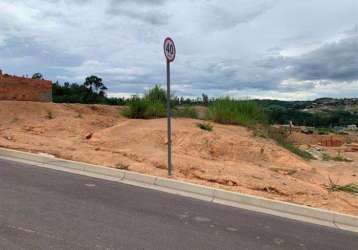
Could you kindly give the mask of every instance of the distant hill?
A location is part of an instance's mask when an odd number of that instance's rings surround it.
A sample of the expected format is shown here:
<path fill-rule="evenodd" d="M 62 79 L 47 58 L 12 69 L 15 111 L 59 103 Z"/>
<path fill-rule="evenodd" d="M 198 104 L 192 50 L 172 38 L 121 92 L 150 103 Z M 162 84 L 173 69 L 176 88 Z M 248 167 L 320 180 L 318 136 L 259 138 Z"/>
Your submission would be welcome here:
<path fill-rule="evenodd" d="M 291 121 L 297 125 L 301 125 L 319 127 L 329 127 L 349 125 L 353 124 L 358 125 L 358 98 L 344 98 L 340 99 L 330 98 L 320 98 L 313 101 L 290 101 L 268 100 L 256 100 L 257 103 L 264 108 L 268 115 L 271 123 L 287 124 Z"/>

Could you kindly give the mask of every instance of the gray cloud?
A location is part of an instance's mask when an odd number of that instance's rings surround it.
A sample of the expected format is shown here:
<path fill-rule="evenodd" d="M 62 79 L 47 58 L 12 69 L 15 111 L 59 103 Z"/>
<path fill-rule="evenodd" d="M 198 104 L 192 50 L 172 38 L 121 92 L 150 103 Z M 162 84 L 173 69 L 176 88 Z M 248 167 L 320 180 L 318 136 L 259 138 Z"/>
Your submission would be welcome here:
<path fill-rule="evenodd" d="M 133 11 L 129 9 L 112 9 L 108 11 L 109 14 L 119 16 L 124 16 L 147 23 L 153 25 L 164 25 L 168 23 L 169 19 L 169 15 L 166 14 L 158 11 L 152 10 L 144 11 L 138 12 L 140 11 Z"/>
<path fill-rule="evenodd" d="M 164 0 L 131 0 L 133 1 L 127 0 L 111 0 L 108 8 L 106 12 L 112 16 L 124 16 L 150 24 L 154 26 L 167 24 L 169 20 L 169 15 L 165 13 L 158 7 L 162 7 L 165 2 Z"/>
<path fill-rule="evenodd" d="M 349 38 L 333 43 L 327 44 L 312 52 L 290 60 L 291 62 L 293 74 L 297 79 L 304 80 L 319 80 L 321 79 L 339 81 L 352 81 L 358 79 L 358 36 Z"/>
<path fill-rule="evenodd" d="M 112 6 L 116 6 L 131 3 L 142 5 L 159 6 L 164 4 L 167 1 L 165 0 L 110 0 L 110 5 Z"/>
<path fill-rule="evenodd" d="M 275 6 L 275 1 L 269 0 L 261 0 L 248 4 L 246 1 L 240 8 L 230 8 L 229 6 L 235 5 L 234 1 L 228 0 L 224 6 L 224 4 L 214 1 L 206 7 L 204 7 L 207 11 L 205 15 L 210 24 L 208 27 L 212 29 L 219 29 L 217 30 L 225 29 L 229 29 L 243 23 L 247 23 L 253 20 L 266 12 Z"/>
<path fill-rule="evenodd" d="M 96 73 L 103 78 L 110 92 L 133 93 L 141 93 L 150 86 L 156 83 L 165 85 L 165 63 L 162 48 L 163 37 L 173 36 L 177 46 L 177 58 L 172 67 L 172 76 L 173 88 L 177 94 L 188 96 L 200 95 L 204 92 L 213 95 L 231 94 L 256 97 L 299 98 L 303 99 L 335 94 L 340 86 L 344 86 L 345 93 L 358 95 L 357 28 L 357 0 L 328 1 L 324 0 L 304 1 L 246 0 L 197 0 L 170 1 L 160 0 L 106 0 L 102 1 L 88 0 L 47 0 L 33 0 L 23 1 L 1 0 L 0 6 L 0 66 L 5 72 L 23 75 L 40 71 L 49 79 L 56 81 L 82 82 L 85 76 Z"/>

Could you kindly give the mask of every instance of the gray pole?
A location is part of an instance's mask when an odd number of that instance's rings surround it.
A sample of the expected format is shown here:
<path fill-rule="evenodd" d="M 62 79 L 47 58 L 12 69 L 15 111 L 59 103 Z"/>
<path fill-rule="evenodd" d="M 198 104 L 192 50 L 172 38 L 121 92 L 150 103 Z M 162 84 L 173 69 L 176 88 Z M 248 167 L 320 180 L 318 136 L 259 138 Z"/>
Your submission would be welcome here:
<path fill-rule="evenodd" d="M 168 148 L 168 175 L 171 176 L 172 174 L 172 166 L 171 149 L 172 145 L 171 134 L 171 116 L 170 97 L 170 63 L 168 59 L 167 61 L 167 130 Z"/>

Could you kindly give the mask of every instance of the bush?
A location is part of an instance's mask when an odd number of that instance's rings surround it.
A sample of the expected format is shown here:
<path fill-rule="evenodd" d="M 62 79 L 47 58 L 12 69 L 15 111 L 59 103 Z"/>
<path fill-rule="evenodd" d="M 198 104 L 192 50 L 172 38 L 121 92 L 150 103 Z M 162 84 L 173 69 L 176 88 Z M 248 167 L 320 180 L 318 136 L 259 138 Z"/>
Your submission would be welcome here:
<path fill-rule="evenodd" d="M 123 111 L 122 114 L 126 117 L 134 119 L 142 119 L 146 118 L 146 112 L 148 108 L 148 103 L 143 99 L 137 96 L 133 96 L 128 105 Z"/>
<path fill-rule="evenodd" d="M 122 113 L 126 117 L 134 119 L 146 119 L 166 117 L 166 110 L 165 106 L 166 102 L 166 92 L 157 85 L 151 89 L 145 94 L 144 99 L 137 96 L 133 96 L 129 102 L 127 106 Z"/>
<path fill-rule="evenodd" d="M 235 100 L 227 97 L 225 98 L 220 98 L 215 101 L 209 106 L 207 114 L 208 119 L 210 119 L 216 122 L 224 124 L 231 124 L 247 126 L 249 127 L 258 124 L 266 123 L 266 118 L 263 109 L 257 105 L 255 101 L 247 100 Z"/>
<path fill-rule="evenodd" d="M 155 103 L 159 102 L 165 105 L 167 101 L 167 98 L 166 91 L 159 86 L 160 85 L 154 85 L 156 86 L 151 89 L 145 94 L 144 99 L 145 99 L 150 102 L 155 102 Z"/>
<path fill-rule="evenodd" d="M 48 110 L 47 113 L 47 118 L 49 119 L 53 119 L 54 118 L 53 114 L 51 110 Z"/>
<path fill-rule="evenodd" d="M 189 118 L 196 119 L 198 118 L 198 114 L 194 107 L 186 106 L 182 108 L 180 108 L 173 110 L 173 116 L 176 117 Z"/>
<path fill-rule="evenodd" d="M 209 123 L 197 123 L 197 125 L 200 129 L 208 131 L 212 131 L 213 129 L 213 125 Z"/>
<path fill-rule="evenodd" d="M 165 105 L 159 101 L 152 101 L 144 100 L 145 103 L 146 101 L 146 109 L 144 114 L 144 118 L 157 118 L 166 117 L 166 112 Z"/>

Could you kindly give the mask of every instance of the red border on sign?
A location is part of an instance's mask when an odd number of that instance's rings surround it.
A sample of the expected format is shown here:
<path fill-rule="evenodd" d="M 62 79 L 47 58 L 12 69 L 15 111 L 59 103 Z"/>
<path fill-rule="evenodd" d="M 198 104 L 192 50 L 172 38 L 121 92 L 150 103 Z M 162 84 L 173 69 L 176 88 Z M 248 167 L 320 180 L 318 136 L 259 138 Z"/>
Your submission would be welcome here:
<path fill-rule="evenodd" d="M 170 37 L 166 37 L 164 41 L 163 47 L 165 56 L 168 62 L 173 62 L 175 60 L 176 54 L 176 49 L 174 41 Z M 174 49 L 174 55 L 173 59 L 169 59 L 166 54 L 165 51 L 165 47 L 166 41 L 167 41 L 169 40 L 173 43 Z"/>

